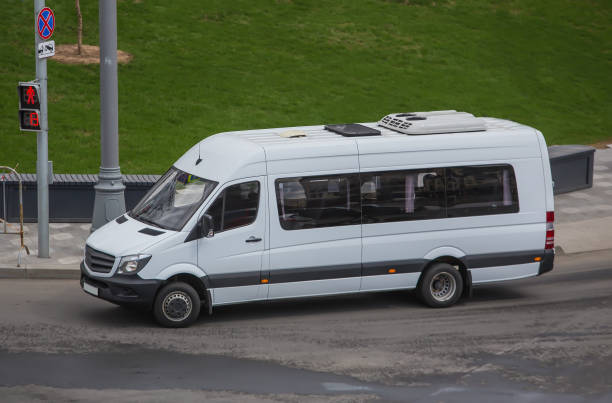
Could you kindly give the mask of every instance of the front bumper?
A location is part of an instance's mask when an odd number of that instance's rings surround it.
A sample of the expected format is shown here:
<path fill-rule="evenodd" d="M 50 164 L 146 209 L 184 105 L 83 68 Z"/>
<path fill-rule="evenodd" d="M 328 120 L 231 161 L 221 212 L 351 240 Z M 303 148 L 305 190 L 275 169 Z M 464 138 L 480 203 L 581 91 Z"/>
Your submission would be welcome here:
<path fill-rule="evenodd" d="M 98 297 L 107 301 L 120 305 L 126 305 L 148 309 L 152 308 L 155 296 L 162 282 L 161 280 L 148 280 L 142 279 L 136 275 L 124 276 L 119 276 L 107 278 L 94 277 L 89 275 L 85 268 L 84 262 L 80 262 L 81 276 L 80 282 L 82 289 L 84 282 L 98 289 Z"/>

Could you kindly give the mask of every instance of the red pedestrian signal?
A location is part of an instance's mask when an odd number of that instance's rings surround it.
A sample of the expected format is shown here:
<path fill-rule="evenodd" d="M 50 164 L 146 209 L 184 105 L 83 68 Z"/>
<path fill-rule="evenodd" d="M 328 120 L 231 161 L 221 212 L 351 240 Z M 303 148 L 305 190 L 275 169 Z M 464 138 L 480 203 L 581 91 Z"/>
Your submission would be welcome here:
<path fill-rule="evenodd" d="M 26 102 L 28 105 L 30 104 L 34 105 L 36 92 L 33 88 L 32 86 L 28 86 L 26 92 Z"/>
<path fill-rule="evenodd" d="M 39 110 L 40 108 L 39 94 L 40 90 L 38 83 L 28 82 L 21 82 L 18 87 L 19 97 L 19 109 L 26 110 Z"/>

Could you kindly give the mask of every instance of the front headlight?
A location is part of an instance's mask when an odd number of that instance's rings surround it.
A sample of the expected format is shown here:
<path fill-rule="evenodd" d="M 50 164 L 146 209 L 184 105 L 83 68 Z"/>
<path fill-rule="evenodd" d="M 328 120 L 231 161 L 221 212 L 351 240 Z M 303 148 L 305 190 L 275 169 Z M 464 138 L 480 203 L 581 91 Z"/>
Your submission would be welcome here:
<path fill-rule="evenodd" d="M 117 270 L 117 274 L 134 274 L 141 270 L 147 264 L 151 257 L 151 255 L 140 254 L 138 255 L 131 255 L 122 257 Z"/>

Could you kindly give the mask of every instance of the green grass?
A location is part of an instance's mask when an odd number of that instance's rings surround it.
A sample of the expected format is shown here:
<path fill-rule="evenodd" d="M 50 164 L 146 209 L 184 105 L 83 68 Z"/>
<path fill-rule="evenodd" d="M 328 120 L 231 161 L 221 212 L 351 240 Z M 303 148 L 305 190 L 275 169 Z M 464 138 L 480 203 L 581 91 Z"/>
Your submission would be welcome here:
<path fill-rule="evenodd" d="M 536 127 L 544 133 L 549 144 L 578 143 L 587 144 L 612 137 L 612 2 L 605 0 L 389 1 L 379 0 L 219 0 L 215 1 L 119 0 L 118 5 L 118 47 L 135 55 L 131 64 L 119 66 L 119 106 L 120 162 L 123 173 L 161 173 L 193 143 L 207 136 L 222 131 L 310 124 L 374 121 L 391 112 L 443 109 L 460 109 L 480 115 L 507 118 Z M 49 93 L 49 154 L 57 172 L 97 172 L 99 163 L 99 66 L 70 66 L 48 61 Z M 36 134 L 18 131 L 16 82 L 35 78 L 32 28 L 33 2 L 13 0 L 4 5 L 0 47 L 0 165 L 19 165 L 22 172 L 35 172 Z M 52 3 L 58 24 L 54 38 L 57 44 L 76 42 L 76 16 L 73 0 Z M 98 1 L 82 1 L 85 44 L 98 44 Z"/>

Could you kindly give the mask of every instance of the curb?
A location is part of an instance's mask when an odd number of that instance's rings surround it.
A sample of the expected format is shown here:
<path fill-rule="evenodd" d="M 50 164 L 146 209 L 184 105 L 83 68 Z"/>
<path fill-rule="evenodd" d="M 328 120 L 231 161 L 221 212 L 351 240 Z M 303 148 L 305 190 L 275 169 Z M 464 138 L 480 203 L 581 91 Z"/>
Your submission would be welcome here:
<path fill-rule="evenodd" d="M 0 279 L 47 279 L 51 280 L 60 279 L 66 280 L 67 279 L 80 279 L 80 269 L 57 269 L 51 268 L 47 269 L 39 268 L 12 268 L 0 267 Z"/>

